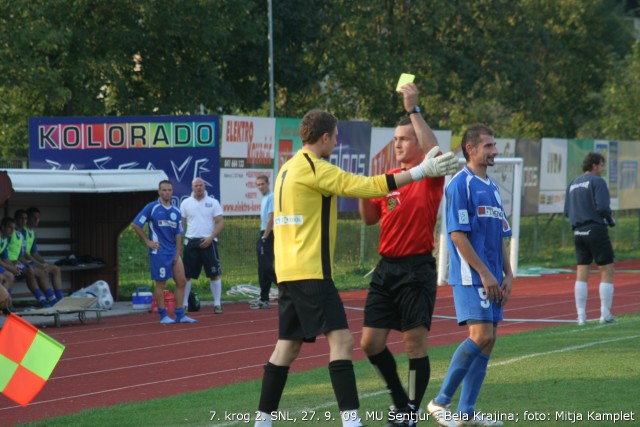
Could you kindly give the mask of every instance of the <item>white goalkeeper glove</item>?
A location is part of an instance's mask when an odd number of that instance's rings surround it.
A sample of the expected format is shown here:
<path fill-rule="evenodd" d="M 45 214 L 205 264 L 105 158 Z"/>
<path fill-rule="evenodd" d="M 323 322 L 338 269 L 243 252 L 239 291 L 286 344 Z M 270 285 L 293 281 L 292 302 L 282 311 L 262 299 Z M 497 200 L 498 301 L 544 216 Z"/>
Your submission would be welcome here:
<path fill-rule="evenodd" d="M 455 173 L 458 169 L 458 158 L 451 152 L 446 153 L 436 157 L 437 153 L 441 150 L 438 146 L 435 146 L 427 153 L 423 161 L 418 165 L 408 170 L 409 171 L 414 181 L 419 181 L 426 177 L 437 177 Z"/>

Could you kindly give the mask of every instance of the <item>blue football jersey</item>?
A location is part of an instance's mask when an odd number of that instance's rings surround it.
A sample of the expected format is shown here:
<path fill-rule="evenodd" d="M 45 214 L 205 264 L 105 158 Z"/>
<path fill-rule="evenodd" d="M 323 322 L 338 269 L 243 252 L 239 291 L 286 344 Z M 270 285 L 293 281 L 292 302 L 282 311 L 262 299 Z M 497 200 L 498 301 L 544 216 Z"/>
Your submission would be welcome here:
<path fill-rule="evenodd" d="M 462 170 L 455 175 L 445 189 L 446 196 L 447 243 L 450 256 L 449 269 L 449 284 L 476 285 L 483 285 L 480 276 L 461 255 L 451 240 L 450 233 L 456 231 L 466 232 L 467 237 L 478 256 L 489 269 L 500 284 L 503 277 L 503 261 L 502 244 L 503 238 L 511 235 L 511 229 L 504 210 L 497 185 L 489 178 L 483 179 L 475 175 L 466 165 Z"/>
<path fill-rule="evenodd" d="M 147 204 L 135 218 L 133 222 L 141 227 L 148 222 L 149 239 L 160 244 L 160 248 L 156 250 L 149 249 L 149 254 L 175 255 L 176 251 L 176 235 L 182 235 L 184 232 L 180 210 L 174 206 L 166 207 L 158 200 Z"/>

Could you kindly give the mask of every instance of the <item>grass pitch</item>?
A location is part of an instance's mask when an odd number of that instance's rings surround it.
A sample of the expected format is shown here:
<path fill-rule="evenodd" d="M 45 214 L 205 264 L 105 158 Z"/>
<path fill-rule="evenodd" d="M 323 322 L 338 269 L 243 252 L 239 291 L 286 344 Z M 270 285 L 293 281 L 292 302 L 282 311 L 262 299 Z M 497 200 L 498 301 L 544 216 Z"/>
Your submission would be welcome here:
<path fill-rule="evenodd" d="M 497 341 L 476 408 L 503 420 L 506 426 L 603 426 L 618 425 L 631 427 L 640 423 L 640 406 L 633 390 L 640 390 L 640 314 L 619 317 L 616 324 L 600 325 L 592 322 L 584 326 L 566 325 L 501 337 Z M 167 398 L 97 409 L 26 425 L 33 426 L 224 426 L 252 425 L 259 396 L 260 381 L 251 381 Z M 341 425 L 326 367 L 313 370 L 290 375 L 280 407 L 281 421 L 274 422 L 274 426 L 299 425 L 307 427 Z M 367 426 L 384 426 L 390 399 L 368 360 L 355 363 L 361 403 L 360 415 Z M 422 406 L 438 392 L 455 346 L 431 348 L 431 380 Z M 397 355 L 398 368 L 402 378 L 407 374 L 407 363 L 405 355 Z M 435 422 L 424 415 L 420 426 L 436 426 Z"/>

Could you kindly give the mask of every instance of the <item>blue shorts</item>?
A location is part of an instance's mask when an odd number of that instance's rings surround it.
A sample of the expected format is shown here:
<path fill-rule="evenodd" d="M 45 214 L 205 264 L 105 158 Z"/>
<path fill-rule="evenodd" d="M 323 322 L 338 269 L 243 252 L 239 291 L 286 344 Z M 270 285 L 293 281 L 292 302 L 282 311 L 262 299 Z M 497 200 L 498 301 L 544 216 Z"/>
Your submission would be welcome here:
<path fill-rule="evenodd" d="M 151 279 L 155 281 L 165 281 L 173 277 L 173 261 L 175 257 L 175 254 L 150 254 L 150 267 Z"/>
<path fill-rule="evenodd" d="M 459 325 L 464 325 L 471 320 L 475 321 L 488 322 L 495 324 L 503 320 L 503 309 L 500 302 L 492 303 L 487 300 L 485 289 L 482 285 L 452 285 L 453 289 L 453 294 L 457 319 Z"/>

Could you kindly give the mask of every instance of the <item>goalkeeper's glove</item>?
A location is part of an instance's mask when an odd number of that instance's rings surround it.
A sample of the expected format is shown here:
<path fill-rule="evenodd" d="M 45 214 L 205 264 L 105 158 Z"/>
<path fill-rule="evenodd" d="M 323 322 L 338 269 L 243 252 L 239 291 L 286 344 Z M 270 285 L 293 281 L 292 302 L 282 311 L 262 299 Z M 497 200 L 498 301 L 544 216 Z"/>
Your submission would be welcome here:
<path fill-rule="evenodd" d="M 609 227 L 615 227 L 616 223 L 616 222 L 613 216 L 612 216 L 605 218 L 605 221 Z"/>
<path fill-rule="evenodd" d="M 418 165 L 410 169 L 409 171 L 414 181 L 419 181 L 426 177 L 437 177 L 455 173 L 458 168 L 458 158 L 451 152 L 435 157 L 440 150 L 438 146 L 431 149 L 426 155 L 423 161 Z"/>

